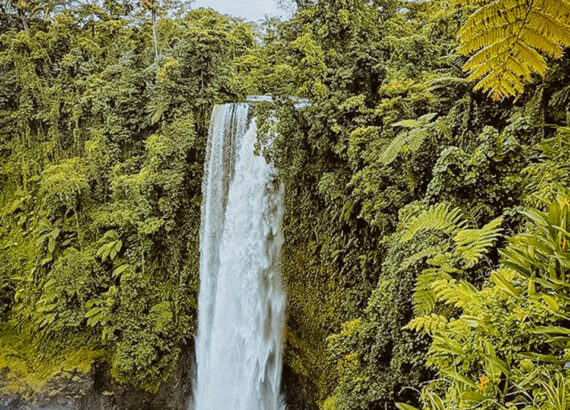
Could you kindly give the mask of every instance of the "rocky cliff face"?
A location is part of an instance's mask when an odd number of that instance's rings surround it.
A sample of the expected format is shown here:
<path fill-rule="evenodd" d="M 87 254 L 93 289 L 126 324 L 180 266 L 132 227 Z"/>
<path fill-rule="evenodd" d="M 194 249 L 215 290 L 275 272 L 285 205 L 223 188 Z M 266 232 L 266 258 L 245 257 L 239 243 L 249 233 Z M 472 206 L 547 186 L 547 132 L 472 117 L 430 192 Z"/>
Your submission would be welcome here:
<path fill-rule="evenodd" d="M 75 374 L 68 378 L 57 378 L 49 382 L 40 393 L 27 397 L 6 394 L 0 398 L 0 410 L 166 410 L 185 410 L 187 406 L 187 400 L 191 393 L 193 349 L 187 349 L 188 353 L 181 357 L 177 371 L 162 386 L 156 394 L 150 393 L 127 386 L 113 383 L 107 366 L 103 364 L 96 365 L 89 374 Z M 6 391 L 6 385 L 0 372 L 0 391 Z"/>

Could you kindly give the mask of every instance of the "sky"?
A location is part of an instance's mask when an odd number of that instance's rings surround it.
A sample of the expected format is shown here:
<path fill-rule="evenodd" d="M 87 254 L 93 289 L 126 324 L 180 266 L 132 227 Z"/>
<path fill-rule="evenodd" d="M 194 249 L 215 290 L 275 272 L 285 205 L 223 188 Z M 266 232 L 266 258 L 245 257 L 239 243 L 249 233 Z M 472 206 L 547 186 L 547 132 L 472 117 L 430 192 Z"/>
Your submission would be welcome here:
<path fill-rule="evenodd" d="M 206 7 L 212 8 L 222 13 L 245 18 L 248 20 L 256 21 L 263 18 L 265 14 L 272 16 L 276 15 L 279 16 L 284 15 L 284 12 L 277 7 L 275 0 L 196 0 L 192 5 L 193 8 Z"/>

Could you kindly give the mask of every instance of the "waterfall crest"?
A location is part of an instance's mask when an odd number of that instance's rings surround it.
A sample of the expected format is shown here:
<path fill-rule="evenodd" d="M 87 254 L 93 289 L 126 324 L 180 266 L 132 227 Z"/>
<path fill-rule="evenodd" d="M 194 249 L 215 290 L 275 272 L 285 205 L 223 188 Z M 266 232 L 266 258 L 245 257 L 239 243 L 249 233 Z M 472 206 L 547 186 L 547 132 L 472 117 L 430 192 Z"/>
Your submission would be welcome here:
<path fill-rule="evenodd" d="M 253 155 L 257 135 L 256 118 L 250 119 L 249 104 L 218 104 L 212 114 L 207 150 L 203 188 L 202 221 L 200 236 L 200 260 L 199 329 L 196 343 L 197 371 L 192 408 L 196 410 L 276 410 L 284 408 L 280 395 L 280 387 L 285 298 L 282 288 L 279 269 L 280 252 L 283 241 L 281 227 L 283 212 L 283 186 L 275 180 L 275 168 L 262 157 Z"/>

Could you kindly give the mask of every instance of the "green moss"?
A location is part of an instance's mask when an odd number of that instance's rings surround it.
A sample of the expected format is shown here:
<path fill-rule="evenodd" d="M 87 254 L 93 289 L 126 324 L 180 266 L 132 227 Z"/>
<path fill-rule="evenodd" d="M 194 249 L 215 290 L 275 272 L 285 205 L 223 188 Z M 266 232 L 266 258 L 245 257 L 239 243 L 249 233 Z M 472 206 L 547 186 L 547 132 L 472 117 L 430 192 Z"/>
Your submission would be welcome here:
<path fill-rule="evenodd" d="M 64 342 L 46 344 L 46 341 L 39 338 L 33 338 L 24 332 L 19 331 L 14 327 L 0 324 L 0 378 L 3 386 L 0 390 L 0 394 L 20 394 L 26 397 L 34 393 L 39 393 L 50 380 L 59 377 L 70 377 L 75 373 L 88 373 L 96 360 L 105 356 L 106 352 L 102 350 L 93 350 L 86 346 L 81 347 L 76 341 L 71 340 Z"/>

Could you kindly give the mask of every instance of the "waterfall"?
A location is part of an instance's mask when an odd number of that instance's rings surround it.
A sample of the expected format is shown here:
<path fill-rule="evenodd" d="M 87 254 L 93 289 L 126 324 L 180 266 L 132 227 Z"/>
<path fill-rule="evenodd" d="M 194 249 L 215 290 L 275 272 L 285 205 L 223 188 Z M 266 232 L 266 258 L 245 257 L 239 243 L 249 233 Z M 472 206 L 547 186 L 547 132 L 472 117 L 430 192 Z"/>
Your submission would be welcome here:
<path fill-rule="evenodd" d="M 283 241 L 281 227 L 283 212 L 283 186 L 275 180 L 275 168 L 261 156 L 254 155 L 254 145 L 257 139 L 256 119 L 250 119 L 250 106 L 244 103 L 218 105 L 213 110 L 209 135 L 203 187 L 202 218 L 200 237 L 200 259 L 199 328 L 196 343 L 197 367 L 192 408 L 196 410 L 271 410 L 284 409 L 280 394 L 280 386 L 285 297 L 282 288 L 279 269 L 280 250 Z"/>

